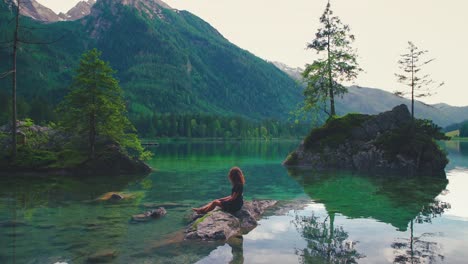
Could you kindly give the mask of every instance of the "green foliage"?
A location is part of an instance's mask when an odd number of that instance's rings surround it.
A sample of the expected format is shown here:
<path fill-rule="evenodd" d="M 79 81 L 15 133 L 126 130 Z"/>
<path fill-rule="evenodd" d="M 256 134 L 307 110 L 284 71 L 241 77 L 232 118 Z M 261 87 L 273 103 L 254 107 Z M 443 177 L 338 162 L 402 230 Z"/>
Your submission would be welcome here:
<path fill-rule="evenodd" d="M 97 49 L 93 49 L 83 55 L 76 76 L 74 77 L 70 92 L 59 106 L 58 110 L 61 114 L 60 118 L 61 120 L 60 124 L 63 129 L 81 141 L 86 142 L 90 149 L 90 158 L 94 155 L 95 147 L 101 147 L 105 144 L 96 144 L 97 137 L 101 143 L 109 140 L 123 147 L 131 156 L 135 157 L 146 156 L 142 147 L 135 133 L 135 129 L 126 116 L 126 108 L 123 99 L 123 91 L 119 86 L 117 81 L 113 76 L 114 72 L 107 62 L 100 59 L 101 53 Z"/>
<path fill-rule="evenodd" d="M 307 110 L 325 105 L 328 99 L 330 103 L 330 112 L 326 111 L 329 116 L 333 116 L 336 114 L 334 97 L 347 93 L 347 88 L 339 83 L 355 79 L 361 70 L 358 65 L 355 51 L 351 48 L 351 44 L 354 40 L 354 35 L 350 34 L 350 29 L 348 25 L 344 25 L 337 16 L 333 16 L 333 12 L 330 8 L 330 3 L 328 3 L 324 12 L 320 19 L 322 26 L 317 32 L 313 41 L 306 48 L 315 50 L 319 54 L 324 54 L 323 58 L 316 60 L 311 64 L 306 65 L 306 68 L 302 74 L 303 78 L 307 81 L 307 88 L 304 90 L 305 102 L 304 108 Z"/>
<path fill-rule="evenodd" d="M 57 154 L 53 148 L 48 148 L 47 146 L 50 142 L 50 138 L 47 132 L 36 131 L 34 127 L 35 126 L 31 119 L 27 119 L 19 122 L 18 128 L 24 138 L 24 142 L 19 141 L 17 156 L 14 162 L 10 164 L 9 158 L 11 153 L 7 149 L 11 144 L 10 133 L 0 133 L 0 145 L 3 149 L 0 149 L 0 160 L 6 166 L 11 166 L 25 168 L 47 168 L 58 160 Z"/>
<path fill-rule="evenodd" d="M 23 145 L 19 147 L 16 159 L 13 165 L 23 168 L 45 168 L 52 164 L 56 162 L 58 158 L 56 153 L 48 150 L 39 149 L 35 148 L 28 144 L 27 145 Z"/>
<path fill-rule="evenodd" d="M 307 149 L 322 150 L 326 147 L 336 147 L 345 141 L 351 134 L 353 128 L 358 127 L 363 123 L 372 117 L 368 115 L 358 114 L 349 114 L 342 117 L 333 117 L 329 118 L 325 124 L 321 127 L 313 129 L 308 136 L 304 139 L 304 144 Z"/>
<path fill-rule="evenodd" d="M 433 153 L 439 153 L 438 149 L 440 149 L 435 140 L 446 140 L 450 139 L 441 132 L 441 128 L 434 124 L 429 120 L 416 119 L 415 122 L 410 122 L 402 127 L 388 132 L 382 135 L 377 140 L 375 144 L 383 148 L 389 160 L 396 159 L 399 154 L 408 157 L 418 157 L 419 163 L 430 162 L 441 157 L 433 157 Z M 446 159 L 448 158 L 444 157 L 442 158 Z"/>
<path fill-rule="evenodd" d="M 466 122 L 462 124 L 460 128 L 460 137 L 468 137 L 468 122 Z"/>

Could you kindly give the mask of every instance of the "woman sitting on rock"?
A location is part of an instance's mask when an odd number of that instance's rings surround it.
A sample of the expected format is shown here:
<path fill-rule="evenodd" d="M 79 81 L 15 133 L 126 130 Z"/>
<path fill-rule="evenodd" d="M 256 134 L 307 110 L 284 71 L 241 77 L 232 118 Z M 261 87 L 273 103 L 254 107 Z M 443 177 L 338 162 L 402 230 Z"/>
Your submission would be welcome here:
<path fill-rule="evenodd" d="M 244 175 L 240 168 L 234 166 L 229 172 L 228 177 L 231 183 L 232 187 L 231 195 L 226 197 L 215 200 L 202 207 L 198 208 L 192 208 L 198 214 L 205 214 L 213 210 L 218 206 L 222 208 L 222 210 L 233 213 L 241 209 L 243 205 L 243 187 L 245 183 Z"/>

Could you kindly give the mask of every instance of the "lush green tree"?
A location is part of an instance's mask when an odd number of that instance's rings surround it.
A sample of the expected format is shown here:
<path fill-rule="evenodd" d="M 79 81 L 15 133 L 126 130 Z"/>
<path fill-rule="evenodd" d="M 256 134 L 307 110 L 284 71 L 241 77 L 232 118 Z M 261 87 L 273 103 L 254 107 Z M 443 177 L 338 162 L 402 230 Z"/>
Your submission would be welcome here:
<path fill-rule="evenodd" d="M 395 74 L 399 82 L 411 88 L 411 90 L 407 92 L 403 91 L 395 91 L 396 96 L 403 96 L 411 94 L 411 113 L 414 120 L 414 99 L 417 98 L 426 97 L 432 95 L 432 89 L 444 85 L 444 83 L 437 83 L 431 79 L 429 75 L 421 72 L 424 66 L 435 60 L 433 59 L 424 59 L 424 55 L 429 51 L 425 50 L 420 50 L 413 42 L 408 42 L 408 52 L 401 55 L 401 58 L 398 62 L 399 66 L 403 73 Z"/>
<path fill-rule="evenodd" d="M 460 131 L 459 136 L 462 137 L 468 137 L 468 122 L 465 122 L 465 124 L 464 122 L 460 128 Z"/>
<path fill-rule="evenodd" d="M 320 18 L 321 28 L 319 28 L 315 35 L 315 39 L 307 45 L 307 48 L 314 50 L 319 54 L 323 54 L 322 58 L 316 60 L 311 64 L 307 64 L 305 69 L 302 75 L 308 85 L 304 91 L 305 99 L 304 110 L 316 109 L 325 104 L 329 99 L 330 107 L 330 111 L 324 110 L 330 116 L 336 115 L 335 106 L 335 97 L 343 94 L 347 92 L 347 88 L 340 83 L 355 79 L 361 70 L 357 62 L 357 57 L 351 45 L 354 40 L 354 35 L 350 34 L 350 27 L 342 23 L 339 17 L 333 15 L 330 3 L 328 3 L 324 12 Z"/>
<path fill-rule="evenodd" d="M 65 96 L 64 100 L 60 103 L 58 111 L 60 114 L 60 125 L 66 130 L 81 140 L 87 142 L 89 159 L 94 159 L 98 148 L 104 143 L 110 140 L 120 145 L 133 156 L 138 156 L 141 158 L 146 155 L 135 133 L 135 129 L 129 120 L 126 116 L 126 107 L 123 98 L 123 92 L 119 85 L 118 81 L 113 77 L 114 71 L 109 65 L 110 64 L 100 59 L 101 53 L 96 48 L 83 54 L 76 75 L 73 80 L 69 94 Z"/>

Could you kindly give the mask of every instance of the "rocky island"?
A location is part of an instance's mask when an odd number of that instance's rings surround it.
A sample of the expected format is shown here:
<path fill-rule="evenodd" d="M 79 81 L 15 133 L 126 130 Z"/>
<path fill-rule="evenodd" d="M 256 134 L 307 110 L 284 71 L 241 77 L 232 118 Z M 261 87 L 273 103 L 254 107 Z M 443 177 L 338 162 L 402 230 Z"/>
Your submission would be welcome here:
<path fill-rule="evenodd" d="M 312 167 L 316 169 L 349 169 L 367 173 L 411 175 L 430 176 L 445 176 L 444 169 L 448 162 L 446 155 L 439 147 L 435 141 L 447 139 L 440 129 L 430 121 L 417 119 L 413 120 L 406 105 L 399 105 L 390 111 L 375 115 L 349 114 L 340 118 L 333 118 L 327 121 L 325 125 L 319 128 L 313 129 L 297 149 L 289 155 L 283 164 L 289 167 Z"/>
<path fill-rule="evenodd" d="M 151 168 L 145 163 L 136 157 L 130 156 L 119 144 L 104 139 L 101 146 L 94 159 L 90 159 L 80 150 L 69 146 L 74 139 L 69 135 L 57 129 L 45 126 L 34 125 L 31 120 L 17 121 L 17 129 L 18 153 L 14 162 L 8 156 L 11 145 L 11 125 L 5 125 L 0 127 L 0 164 L 1 172 L 8 173 L 12 172 L 41 173 L 80 174 L 94 174 L 98 173 L 102 175 L 131 174 L 141 174 L 151 172 Z"/>

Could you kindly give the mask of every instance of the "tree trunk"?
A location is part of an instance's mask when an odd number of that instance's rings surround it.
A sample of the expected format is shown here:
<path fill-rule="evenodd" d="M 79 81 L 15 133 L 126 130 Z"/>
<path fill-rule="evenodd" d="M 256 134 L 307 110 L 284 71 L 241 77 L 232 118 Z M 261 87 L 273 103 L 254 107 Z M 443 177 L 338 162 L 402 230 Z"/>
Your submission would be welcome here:
<path fill-rule="evenodd" d="M 411 220 L 410 231 L 411 231 L 410 238 L 410 248 L 411 256 L 410 260 L 411 258 L 411 263 L 414 263 L 415 258 L 414 249 L 414 237 L 413 232 L 414 234 L 413 220 Z"/>
<path fill-rule="evenodd" d="M 411 80 L 411 87 L 412 91 L 411 96 L 412 96 L 411 101 L 411 112 L 413 122 L 414 120 L 414 88 L 415 84 L 414 79 L 414 55 L 412 50 L 411 54 L 412 58 L 411 65 L 411 75 L 412 73 Z"/>
<path fill-rule="evenodd" d="M 329 33 L 328 38 L 327 52 L 328 54 L 328 68 L 329 86 L 330 106 L 330 116 L 332 117 L 336 115 L 335 108 L 334 94 L 333 87 L 332 71 L 332 67 L 331 56 L 330 57 L 331 50 L 330 46 L 331 44 L 330 35 Z M 328 18 L 328 23 L 330 23 L 329 19 Z"/>
<path fill-rule="evenodd" d="M 90 114 L 90 119 L 89 142 L 89 159 L 93 160 L 94 158 L 95 160 L 95 150 L 96 132 L 96 125 L 95 114 L 94 112 Z"/>
<path fill-rule="evenodd" d="M 16 135 L 17 129 L 17 97 L 16 93 L 17 87 L 17 60 L 18 38 L 19 25 L 20 7 L 21 1 L 19 0 L 17 1 L 16 16 L 16 22 L 14 35 L 13 46 L 13 53 L 12 58 L 13 62 L 12 77 L 12 130 L 12 161 L 16 160 L 17 152 L 17 139 Z"/>

